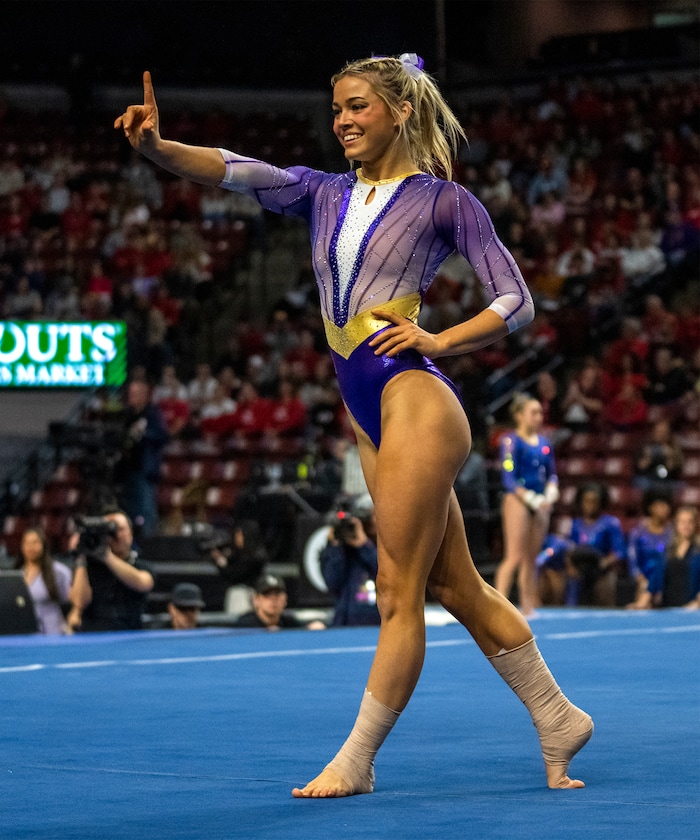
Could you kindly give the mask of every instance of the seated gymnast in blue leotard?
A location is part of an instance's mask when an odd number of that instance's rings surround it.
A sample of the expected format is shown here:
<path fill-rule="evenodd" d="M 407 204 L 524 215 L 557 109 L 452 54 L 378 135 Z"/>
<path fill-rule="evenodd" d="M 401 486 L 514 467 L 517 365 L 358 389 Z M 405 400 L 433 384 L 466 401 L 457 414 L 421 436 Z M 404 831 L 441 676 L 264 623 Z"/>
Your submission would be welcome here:
<path fill-rule="evenodd" d="M 420 674 L 425 650 L 425 587 L 466 627 L 493 666 L 528 708 L 540 738 L 548 786 L 558 789 L 584 786 L 567 775 L 569 763 L 593 733 L 591 718 L 564 697 L 541 657 L 528 624 L 518 611 L 482 579 L 473 565 L 453 484 L 472 444 L 468 421 L 453 385 L 433 366 L 432 359 L 478 350 L 531 321 L 532 300 L 514 260 L 500 242 L 484 209 L 466 189 L 436 175 L 440 171 L 449 177 L 462 129 L 417 55 L 364 59 L 349 65 L 333 78 L 333 130 L 347 158 L 360 168 L 338 176 L 298 166 L 285 170 L 223 150 L 186 145 L 161 139 L 150 73 L 144 73 L 144 104 L 129 106 L 115 122 L 134 148 L 169 171 L 204 185 L 217 185 L 253 196 L 267 209 L 305 217 L 310 227 L 313 261 L 327 334 L 342 393 L 355 429 L 367 484 L 374 501 L 378 532 L 377 602 L 381 617 L 379 641 L 355 725 L 339 752 L 314 780 L 292 792 L 295 797 L 331 797 L 373 792 L 375 755 L 409 699 Z M 435 335 L 422 330 L 416 323 L 421 301 L 441 262 L 455 250 L 465 255 L 476 270 L 490 304 L 470 320 Z"/>

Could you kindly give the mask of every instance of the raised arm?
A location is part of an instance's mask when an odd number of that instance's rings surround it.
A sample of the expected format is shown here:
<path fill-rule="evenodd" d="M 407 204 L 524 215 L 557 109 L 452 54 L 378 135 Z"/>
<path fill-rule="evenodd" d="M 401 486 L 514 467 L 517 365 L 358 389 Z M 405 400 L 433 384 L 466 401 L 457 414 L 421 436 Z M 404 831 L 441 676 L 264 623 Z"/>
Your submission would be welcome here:
<path fill-rule="evenodd" d="M 150 572 L 135 567 L 130 563 L 116 555 L 110 549 L 106 549 L 104 562 L 108 569 L 127 587 L 141 593 L 148 593 L 154 588 L 154 579 Z"/>
<path fill-rule="evenodd" d="M 189 145 L 162 139 L 159 132 L 159 117 L 150 72 L 146 70 L 143 75 L 144 100 L 143 105 L 131 105 L 114 121 L 115 129 L 122 129 L 131 146 L 156 164 L 174 174 L 197 183 L 212 186 L 218 186 L 226 174 L 225 164 L 219 149 Z"/>

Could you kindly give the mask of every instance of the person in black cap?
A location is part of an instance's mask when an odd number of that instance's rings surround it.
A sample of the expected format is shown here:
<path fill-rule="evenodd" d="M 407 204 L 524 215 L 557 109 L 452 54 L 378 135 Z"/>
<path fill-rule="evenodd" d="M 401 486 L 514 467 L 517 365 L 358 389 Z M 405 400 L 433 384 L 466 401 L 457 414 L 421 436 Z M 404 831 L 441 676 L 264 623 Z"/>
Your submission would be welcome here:
<path fill-rule="evenodd" d="M 251 628 L 265 628 L 272 631 L 283 629 L 322 629 L 326 627 L 322 622 L 314 621 L 306 625 L 289 613 L 285 612 L 288 602 L 287 589 L 284 579 L 276 575 L 267 573 L 260 576 L 255 583 L 253 598 L 253 609 L 249 612 L 242 615 L 233 626 Z"/>
<path fill-rule="evenodd" d="M 192 583 L 183 582 L 176 585 L 173 589 L 168 606 L 168 610 L 172 623 L 172 628 L 176 630 L 182 630 L 195 629 L 198 625 L 200 612 L 205 606 L 200 587 Z"/>

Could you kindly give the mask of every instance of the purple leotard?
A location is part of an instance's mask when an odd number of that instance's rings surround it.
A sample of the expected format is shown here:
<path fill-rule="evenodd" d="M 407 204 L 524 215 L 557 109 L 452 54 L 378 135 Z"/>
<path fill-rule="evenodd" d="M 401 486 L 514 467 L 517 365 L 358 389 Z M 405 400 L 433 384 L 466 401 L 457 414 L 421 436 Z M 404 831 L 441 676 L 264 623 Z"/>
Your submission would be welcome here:
<path fill-rule="evenodd" d="M 318 284 L 322 315 L 343 398 L 351 414 L 378 447 L 381 436 L 380 400 L 383 387 L 390 378 L 403 370 L 421 369 L 439 377 L 457 391 L 432 362 L 415 352 L 401 353 L 395 358 L 376 357 L 366 343 L 378 330 L 388 327 L 387 321 L 370 316 L 372 308 L 388 308 L 416 322 L 424 296 L 444 259 L 457 250 L 471 263 L 490 302 L 489 307 L 503 318 L 511 332 L 533 320 L 533 302 L 515 261 L 497 237 L 488 214 L 476 198 L 460 185 L 425 174 L 410 175 L 401 181 L 376 189 L 374 200 L 367 206 L 362 184 L 355 173 L 331 174 L 302 167 L 283 169 L 221 149 L 227 172 L 220 186 L 253 196 L 266 210 L 304 217 L 310 225 L 313 264 Z"/>

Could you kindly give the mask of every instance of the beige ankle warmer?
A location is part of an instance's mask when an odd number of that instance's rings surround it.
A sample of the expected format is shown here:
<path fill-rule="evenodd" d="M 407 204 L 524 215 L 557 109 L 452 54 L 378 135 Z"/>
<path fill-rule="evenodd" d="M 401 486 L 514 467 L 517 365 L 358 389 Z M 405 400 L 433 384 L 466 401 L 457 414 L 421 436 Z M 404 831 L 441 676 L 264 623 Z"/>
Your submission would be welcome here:
<path fill-rule="evenodd" d="M 398 719 L 400 713 L 390 709 L 374 698 L 370 692 L 365 691 L 358 715 L 352 731 L 336 756 L 327 766 L 335 771 L 351 788 L 351 794 L 371 793 L 374 788 L 374 759 L 378 750 Z"/>
<path fill-rule="evenodd" d="M 589 715 L 571 703 L 561 691 L 540 653 L 534 639 L 514 649 L 488 658 L 492 665 L 528 709 L 539 735 L 543 757 L 547 764 L 568 765 L 572 758 L 588 741 L 593 731 L 593 722 Z"/>

